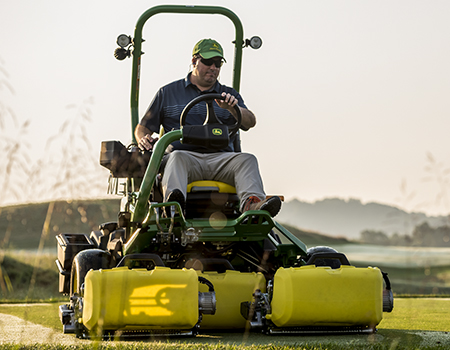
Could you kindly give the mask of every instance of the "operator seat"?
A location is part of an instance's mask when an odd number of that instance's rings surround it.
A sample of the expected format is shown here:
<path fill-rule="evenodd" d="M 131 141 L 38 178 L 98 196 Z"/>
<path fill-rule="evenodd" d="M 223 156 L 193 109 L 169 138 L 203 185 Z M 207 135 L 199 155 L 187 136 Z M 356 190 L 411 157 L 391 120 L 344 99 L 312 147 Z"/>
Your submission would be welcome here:
<path fill-rule="evenodd" d="M 217 181 L 207 181 L 203 180 L 190 183 L 187 188 L 186 209 L 186 218 L 209 218 L 213 213 L 220 212 L 224 214 L 228 218 L 234 218 L 238 217 L 239 201 L 235 187 L 225 183 Z"/>

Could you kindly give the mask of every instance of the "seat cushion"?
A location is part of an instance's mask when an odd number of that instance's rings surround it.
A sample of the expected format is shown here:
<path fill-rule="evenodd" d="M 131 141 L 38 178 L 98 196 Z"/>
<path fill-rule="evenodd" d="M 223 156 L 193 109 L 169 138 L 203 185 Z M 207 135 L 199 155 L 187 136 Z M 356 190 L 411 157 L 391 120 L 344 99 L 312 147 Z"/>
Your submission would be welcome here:
<path fill-rule="evenodd" d="M 208 181 L 202 180 L 204 181 L 196 181 L 189 184 L 188 184 L 187 188 L 187 192 L 189 193 L 202 192 L 210 192 L 229 193 L 236 194 L 236 190 L 235 187 L 225 183 L 217 181 Z"/>

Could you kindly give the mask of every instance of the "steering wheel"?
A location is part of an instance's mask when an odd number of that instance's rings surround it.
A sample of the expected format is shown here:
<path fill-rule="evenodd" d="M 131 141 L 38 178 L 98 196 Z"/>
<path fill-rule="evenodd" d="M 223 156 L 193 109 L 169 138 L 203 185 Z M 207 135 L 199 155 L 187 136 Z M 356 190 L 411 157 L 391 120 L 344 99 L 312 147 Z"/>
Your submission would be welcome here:
<path fill-rule="evenodd" d="M 180 127 L 183 127 L 186 123 L 186 119 L 187 115 L 191 108 L 201 102 L 206 101 L 207 107 L 206 119 L 205 120 L 204 125 L 213 124 L 224 124 L 217 118 L 213 106 L 214 99 L 223 100 L 223 95 L 215 93 L 210 94 L 205 94 L 197 97 L 190 101 L 185 107 L 181 114 L 180 119 Z M 236 104 L 234 107 L 237 115 L 237 119 L 235 123 L 228 127 L 228 135 L 230 138 L 235 135 L 241 126 L 242 116 L 239 106 Z"/>

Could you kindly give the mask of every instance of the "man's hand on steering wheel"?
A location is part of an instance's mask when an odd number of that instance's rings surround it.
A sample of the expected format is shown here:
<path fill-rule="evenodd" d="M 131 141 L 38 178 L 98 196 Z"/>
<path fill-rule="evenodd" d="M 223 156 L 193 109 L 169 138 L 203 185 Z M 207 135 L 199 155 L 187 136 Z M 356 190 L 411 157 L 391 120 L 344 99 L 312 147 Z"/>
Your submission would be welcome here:
<path fill-rule="evenodd" d="M 215 100 L 219 107 L 231 111 L 229 112 L 234 111 L 234 106 L 236 106 L 238 102 L 237 98 L 229 93 L 222 92 L 224 93 L 220 94 L 225 98 L 222 100 L 217 99 Z"/>

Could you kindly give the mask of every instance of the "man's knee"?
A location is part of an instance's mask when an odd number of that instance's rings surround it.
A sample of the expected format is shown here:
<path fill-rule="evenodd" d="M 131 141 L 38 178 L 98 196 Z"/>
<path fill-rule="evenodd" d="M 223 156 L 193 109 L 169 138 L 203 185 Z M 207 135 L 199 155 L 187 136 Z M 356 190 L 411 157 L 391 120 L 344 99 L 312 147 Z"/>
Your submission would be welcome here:
<path fill-rule="evenodd" d="M 235 172 L 235 177 L 240 178 L 243 176 L 249 176 L 253 177 L 259 175 L 259 168 L 257 158 L 253 154 L 245 153 L 239 153 L 233 160 L 232 166 L 230 169 Z"/>
<path fill-rule="evenodd" d="M 258 162 L 257 158 L 253 154 L 247 153 L 239 153 L 239 160 L 244 164 L 258 166 Z"/>
<path fill-rule="evenodd" d="M 183 164 L 187 164 L 189 163 L 189 159 L 188 154 L 184 153 L 186 152 L 176 150 L 171 153 L 170 154 L 167 162 L 167 166 L 175 164 L 179 165 Z"/>
<path fill-rule="evenodd" d="M 169 155 L 169 160 L 174 161 L 178 159 L 182 159 L 183 157 L 183 152 L 176 150 L 172 152 Z"/>

